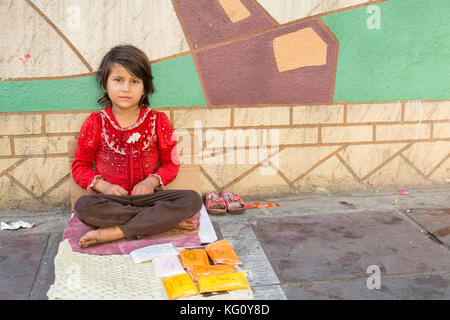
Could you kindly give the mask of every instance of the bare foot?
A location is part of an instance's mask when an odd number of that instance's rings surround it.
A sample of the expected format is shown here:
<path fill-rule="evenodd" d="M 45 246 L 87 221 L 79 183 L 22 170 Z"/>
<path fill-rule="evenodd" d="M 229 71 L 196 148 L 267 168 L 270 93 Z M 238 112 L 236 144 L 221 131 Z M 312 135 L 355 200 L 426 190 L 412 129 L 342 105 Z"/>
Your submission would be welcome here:
<path fill-rule="evenodd" d="M 188 230 L 195 230 L 197 227 L 197 220 L 193 217 L 186 219 L 180 222 L 176 227 L 177 228 Z"/>
<path fill-rule="evenodd" d="M 118 226 L 112 227 L 105 227 L 101 228 L 88 232 L 80 238 L 78 245 L 83 248 L 93 245 L 103 243 L 109 242 L 120 239 L 124 239 L 124 235 Z"/>

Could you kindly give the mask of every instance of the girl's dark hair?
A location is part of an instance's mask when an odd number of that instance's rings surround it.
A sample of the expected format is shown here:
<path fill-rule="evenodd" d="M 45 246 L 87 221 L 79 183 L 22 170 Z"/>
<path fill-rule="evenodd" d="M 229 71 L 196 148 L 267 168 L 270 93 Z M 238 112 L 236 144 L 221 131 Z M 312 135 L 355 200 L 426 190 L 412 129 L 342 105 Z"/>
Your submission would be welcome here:
<path fill-rule="evenodd" d="M 109 76 L 112 64 L 117 63 L 123 66 L 129 72 L 135 76 L 143 80 L 144 90 L 144 94 L 139 103 L 140 107 L 142 103 L 145 106 L 149 105 L 149 95 L 155 91 L 154 87 L 150 61 L 143 51 L 131 45 L 121 45 L 113 48 L 103 57 L 97 72 L 96 77 L 102 89 L 106 91 L 108 75 Z M 107 92 L 98 100 L 99 104 L 105 107 L 112 104 Z"/>

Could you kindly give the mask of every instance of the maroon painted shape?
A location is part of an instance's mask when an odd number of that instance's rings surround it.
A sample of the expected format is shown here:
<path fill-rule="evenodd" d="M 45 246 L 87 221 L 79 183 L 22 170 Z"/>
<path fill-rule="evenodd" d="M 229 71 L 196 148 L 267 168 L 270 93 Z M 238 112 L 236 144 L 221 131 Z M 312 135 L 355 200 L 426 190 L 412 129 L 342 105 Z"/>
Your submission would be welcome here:
<path fill-rule="evenodd" d="M 240 0 L 251 14 L 248 18 L 242 20 L 235 23 L 231 22 L 218 0 L 174 0 L 176 7 L 180 19 L 183 24 L 186 35 L 194 49 L 226 40 L 250 33 L 275 27 L 274 22 L 266 16 L 259 6 L 250 0 Z"/>
<path fill-rule="evenodd" d="M 419 229 L 404 218 L 394 212 L 384 211 L 368 212 L 364 212 L 291 217 L 249 220 L 265 252 L 280 280 L 284 282 L 313 281 L 343 279 L 361 277 L 368 278 L 367 268 L 372 265 L 378 265 L 382 275 L 407 274 L 444 271 L 450 271 L 450 252 L 422 233 Z"/>
<path fill-rule="evenodd" d="M 2 236 L 0 239 L 0 300 L 20 300 L 27 299 L 31 291 L 35 277 L 39 269 L 42 256 L 47 245 L 48 233 L 35 233 L 33 234 L 25 234 L 15 235 L 8 237 Z M 1 231 L 2 233 L 8 231 Z"/>
<path fill-rule="evenodd" d="M 217 47 L 203 50 L 195 54 L 210 104 L 215 105 L 224 105 L 228 104 L 239 105 L 257 104 L 318 103 L 330 103 L 333 99 L 334 84 L 337 60 L 338 42 L 332 33 L 323 24 L 319 19 L 314 18 L 282 27 L 248 38 Z M 327 45 L 327 63 L 322 66 L 309 66 L 283 72 L 279 72 L 276 64 L 273 46 L 274 38 L 303 29 L 311 26 Z"/>

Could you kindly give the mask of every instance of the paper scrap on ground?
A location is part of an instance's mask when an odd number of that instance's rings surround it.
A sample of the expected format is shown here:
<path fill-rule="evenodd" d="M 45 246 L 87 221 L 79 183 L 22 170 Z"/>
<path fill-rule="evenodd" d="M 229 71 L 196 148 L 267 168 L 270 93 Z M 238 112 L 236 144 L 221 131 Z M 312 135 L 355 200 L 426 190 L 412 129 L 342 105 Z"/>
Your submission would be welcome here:
<path fill-rule="evenodd" d="M 30 228 L 34 226 L 34 224 L 26 222 L 22 220 L 14 222 L 13 222 L 9 224 L 2 222 L 1 223 L 0 229 L 3 230 L 15 230 L 21 228 Z"/>
<path fill-rule="evenodd" d="M 135 263 L 139 263 L 149 261 L 156 257 L 173 255 L 177 255 L 179 254 L 171 242 L 166 244 L 152 245 L 135 250 L 129 253 Z"/>

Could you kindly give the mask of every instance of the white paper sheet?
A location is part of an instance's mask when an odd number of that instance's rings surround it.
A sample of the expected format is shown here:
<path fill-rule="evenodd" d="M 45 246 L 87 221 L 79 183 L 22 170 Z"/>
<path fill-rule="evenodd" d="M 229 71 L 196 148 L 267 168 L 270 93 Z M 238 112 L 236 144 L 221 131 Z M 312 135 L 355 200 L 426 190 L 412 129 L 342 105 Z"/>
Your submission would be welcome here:
<path fill-rule="evenodd" d="M 130 255 L 135 263 L 140 263 L 153 260 L 153 258 L 163 256 L 176 255 L 180 254 L 178 252 L 172 244 L 173 243 L 163 244 L 153 245 L 134 250 L 134 251 L 130 252 Z"/>
<path fill-rule="evenodd" d="M 199 236 L 201 240 L 202 243 L 211 243 L 217 240 L 218 238 L 215 231 L 210 218 L 208 214 L 204 205 L 202 205 L 200 220 Z"/>

